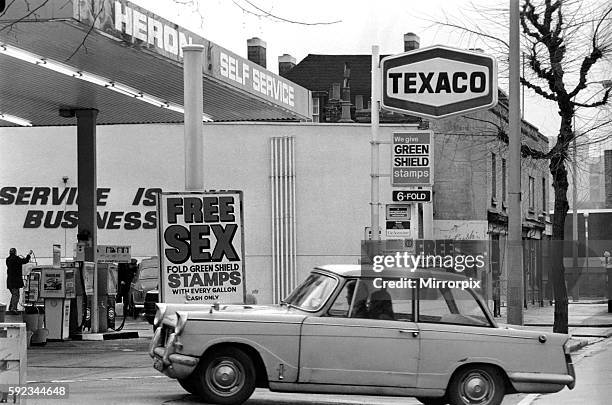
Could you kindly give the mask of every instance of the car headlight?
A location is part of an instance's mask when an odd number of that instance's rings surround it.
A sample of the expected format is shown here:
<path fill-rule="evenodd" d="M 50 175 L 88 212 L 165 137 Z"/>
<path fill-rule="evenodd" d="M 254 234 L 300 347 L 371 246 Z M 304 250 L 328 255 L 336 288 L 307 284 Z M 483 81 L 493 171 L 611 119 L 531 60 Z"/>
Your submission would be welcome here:
<path fill-rule="evenodd" d="M 157 303 L 159 304 L 157 304 L 156 303 L 157 309 L 154 319 L 154 326 L 158 328 L 161 324 L 163 320 L 166 310 L 166 305 Z"/>
<path fill-rule="evenodd" d="M 175 329 L 175 334 L 180 335 L 184 329 L 184 326 L 185 328 L 188 317 L 188 312 L 184 312 L 182 311 L 176 313 L 177 317 L 177 319 Z"/>

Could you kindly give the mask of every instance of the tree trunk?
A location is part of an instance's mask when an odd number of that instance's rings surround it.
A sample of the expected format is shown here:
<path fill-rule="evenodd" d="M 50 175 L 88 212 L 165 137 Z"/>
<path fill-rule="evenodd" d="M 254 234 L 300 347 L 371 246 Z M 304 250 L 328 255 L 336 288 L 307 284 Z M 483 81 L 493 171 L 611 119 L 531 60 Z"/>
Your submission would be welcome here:
<path fill-rule="evenodd" d="M 565 221 L 569 206 L 567 196 L 568 185 L 567 170 L 565 164 L 570 143 L 573 134 L 571 126 L 573 113 L 562 114 L 562 120 L 557 145 L 561 145 L 560 150 L 552 156 L 549 167 L 552 175 L 555 196 L 554 211 L 552 221 L 552 239 L 553 247 L 551 276 L 553 284 L 555 305 L 554 312 L 554 320 L 553 333 L 568 333 L 568 299 L 563 259 L 564 255 L 564 236 Z"/>
<path fill-rule="evenodd" d="M 555 195 L 554 213 L 552 220 L 553 233 L 552 238 L 553 249 L 552 250 L 552 272 L 551 272 L 555 305 L 554 312 L 554 323 L 553 332 L 560 333 L 567 333 L 568 329 L 568 301 L 567 290 L 565 280 L 565 270 L 563 261 L 564 245 L 563 247 L 565 219 L 569 207 L 567 199 L 567 191 L 568 187 L 567 176 L 567 171 L 562 158 L 554 157 L 551 161 L 550 168 L 553 178 L 553 184 Z"/>

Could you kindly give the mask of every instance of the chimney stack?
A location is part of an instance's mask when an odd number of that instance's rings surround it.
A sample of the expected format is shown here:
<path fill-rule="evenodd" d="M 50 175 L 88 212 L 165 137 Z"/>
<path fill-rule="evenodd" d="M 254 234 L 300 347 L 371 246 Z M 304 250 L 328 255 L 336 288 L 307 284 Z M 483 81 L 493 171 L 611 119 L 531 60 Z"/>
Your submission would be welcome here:
<path fill-rule="evenodd" d="M 284 55 L 278 57 L 278 71 L 280 76 L 284 77 L 288 71 L 289 71 L 294 67 L 296 66 L 296 59 L 290 55 L 288 54 L 282 54 Z"/>
<path fill-rule="evenodd" d="M 256 37 L 247 40 L 247 48 L 248 60 L 249 60 L 265 68 L 266 68 L 266 42 Z"/>
<path fill-rule="evenodd" d="M 418 36 L 418 35 L 415 34 L 410 32 L 405 34 L 404 35 L 404 51 L 406 52 L 414 50 L 419 48 L 420 44 L 420 40 Z"/>

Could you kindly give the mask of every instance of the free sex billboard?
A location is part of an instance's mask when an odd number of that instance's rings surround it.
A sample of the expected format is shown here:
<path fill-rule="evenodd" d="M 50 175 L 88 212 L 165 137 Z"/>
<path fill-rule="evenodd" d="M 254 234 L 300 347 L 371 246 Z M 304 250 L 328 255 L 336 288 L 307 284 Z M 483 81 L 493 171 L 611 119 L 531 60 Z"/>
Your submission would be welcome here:
<path fill-rule="evenodd" d="M 158 230 L 160 266 L 160 302 L 173 303 L 214 303 L 235 304 L 244 302 L 245 287 L 244 280 L 244 238 L 242 200 L 242 191 L 162 192 L 158 198 Z"/>

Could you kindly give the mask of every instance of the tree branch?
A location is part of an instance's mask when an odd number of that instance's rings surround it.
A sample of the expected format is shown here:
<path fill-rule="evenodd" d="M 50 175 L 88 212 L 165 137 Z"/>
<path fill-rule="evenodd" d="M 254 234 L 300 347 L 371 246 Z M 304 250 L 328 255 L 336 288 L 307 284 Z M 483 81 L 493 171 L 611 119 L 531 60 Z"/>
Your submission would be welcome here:
<path fill-rule="evenodd" d="M 584 103 L 574 102 L 572 103 L 576 106 L 588 108 L 598 107 L 604 105 L 608 102 L 612 88 L 607 88 L 601 100 L 598 101 L 593 103 Z"/>
<path fill-rule="evenodd" d="M 554 80 L 554 76 L 550 70 L 543 68 L 541 62 L 538 60 L 537 45 L 535 42 L 532 46 L 531 51 L 528 56 L 529 65 L 532 69 L 537 75 L 539 77 L 547 81 Z"/>
<path fill-rule="evenodd" d="M 539 95 L 549 100 L 554 101 L 558 101 L 557 97 L 554 93 L 550 93 L 546 92 L 543 88 L 539 86 L 534 84 L 523 78 L 520 78 L 521 84 L 522 84 L 531 89 Z"/>
<path fill-rule="evenodd" d="M 37 11 L 41 8 L 45 6 L 49 1 L 50 0 L 45 0 L 45 1 L 35 8 L 22 17 L 17 20 L 12 22 L 4 27 L 0 28 L 0 32 L 12 27 L 14 25 L 26 19 Z"/>
<path fill-rule="evenodd" d="M 328 22 L 316 22 L 312 23 L 296 21 L 281 17 L 263 9 L 258 6 L 249 0 L 241 0 L 243 1 L 255 9 L 263 13 L 263 15 L 255 13 L 238 4 L 236 0 L 233 0 L 233 3 L 245 12 L 248 13 L 253 14 L 259 17 L 270 17 L 277 20 L 289 23 L 296 24 L 311 26 L 314 25 L 329 25 L 339 23 L 343 20 L 339 20 Z"/>
<path fill-rule="evenodd" d="M 66 62 L 70 61 L 70 60 L 79 50 L 82 46 L 84 48 L 86 53 L 87 53 L 87 48 L 85 44 L 85 43 L 95 26 L 95 23 L 99 16 L 102 12 L 104 9 L 104 3 L 102 2 L 98 11 L 93 17 L 91 25 L 89 28 L 80 44 L 76 48 L 69 57 L 65 59 Z"/>
<path fill-rule="evenodd" d="M 444 22 L 430 21 L 433 23 L 456 29 L 467 32 L 467 33 L 472 34 L 484 37 L 493 40 L 502 44 L 509 49 L 509 44 L 502 39 L 484 32 L 475 30 L 455 24 L 448 21 Z"/>
<path fill-rule="evenodd" d="M 535 38 L 537 42 L 533 46 L 534 51 L 537 43 L 543 44 L 549 52 L 550 70 L 545 78 L 551 91 L 556 94 L 557 99 L 566 95 L 565 85 L 563 80 L 564 72 L 562 63 L 565 57 L 566 49 L 563 37 L 560 36 L 561 32 L 560 25 L 562 21 L 558 21 L 559 25 L 554 33 L 550 29 L 552 18 L 552 14 L 558 9 L 560 16 L 562 2 L 559 0 L 552 4 L 550 0 L 545 0 L 544 18 L 541 24 L 539 20 L 539 16 L 535 11 L 535 7 L 531 4 L 531 0 L 525 0 L 521 17 L 521 22 L 527 34 Z M 537 34 L 530 30 L 525 19 L 539 32 Z M 554 35 L 556 31 L 559 35 Z"/>
<path fill-rule="evenodd" d="M 8 10 L 16 0 L 12 0 L 10 3 L 6 4 L 4 11 L 1 13 L 0 14 L 0 18 L 4 16 Z"/>
<path fill-rule="evenodd" d="M 526 157 L 534 159 L 545 160 L 551 158 L 550 152 L 542 151 L 531 147 L 525 144 L 521 144 L 521 153 L 522 157 Z M 501 125 L 499 125 L 491 121 L 468 116 L 462 116 L 466 119 L 484 123 L 489 124 L 493 126 L 497 129 L 497 133 L 494 135 L 498 140 L 507 145 L 509 144 L 509 138 L 508 134 Z"/>
<path fill-rule="evenodd" d="M 587 84 L 587 76 L 592 66 L 599 60 L 603 57 L 603 53 L 602 49 L 598 46 L 597 41 L 597 35 L 601 24 L 612 11 L 611 7 L 602 17 L 599 21 L 595 30 L 592 37 L 592 50 L 590 54 L 584 58 L 581 64 L 579 75 L 579 81 L 575 88 L 569 93 L 569 97 L 573 97 L 581 91 L 586 88 Z"/>

